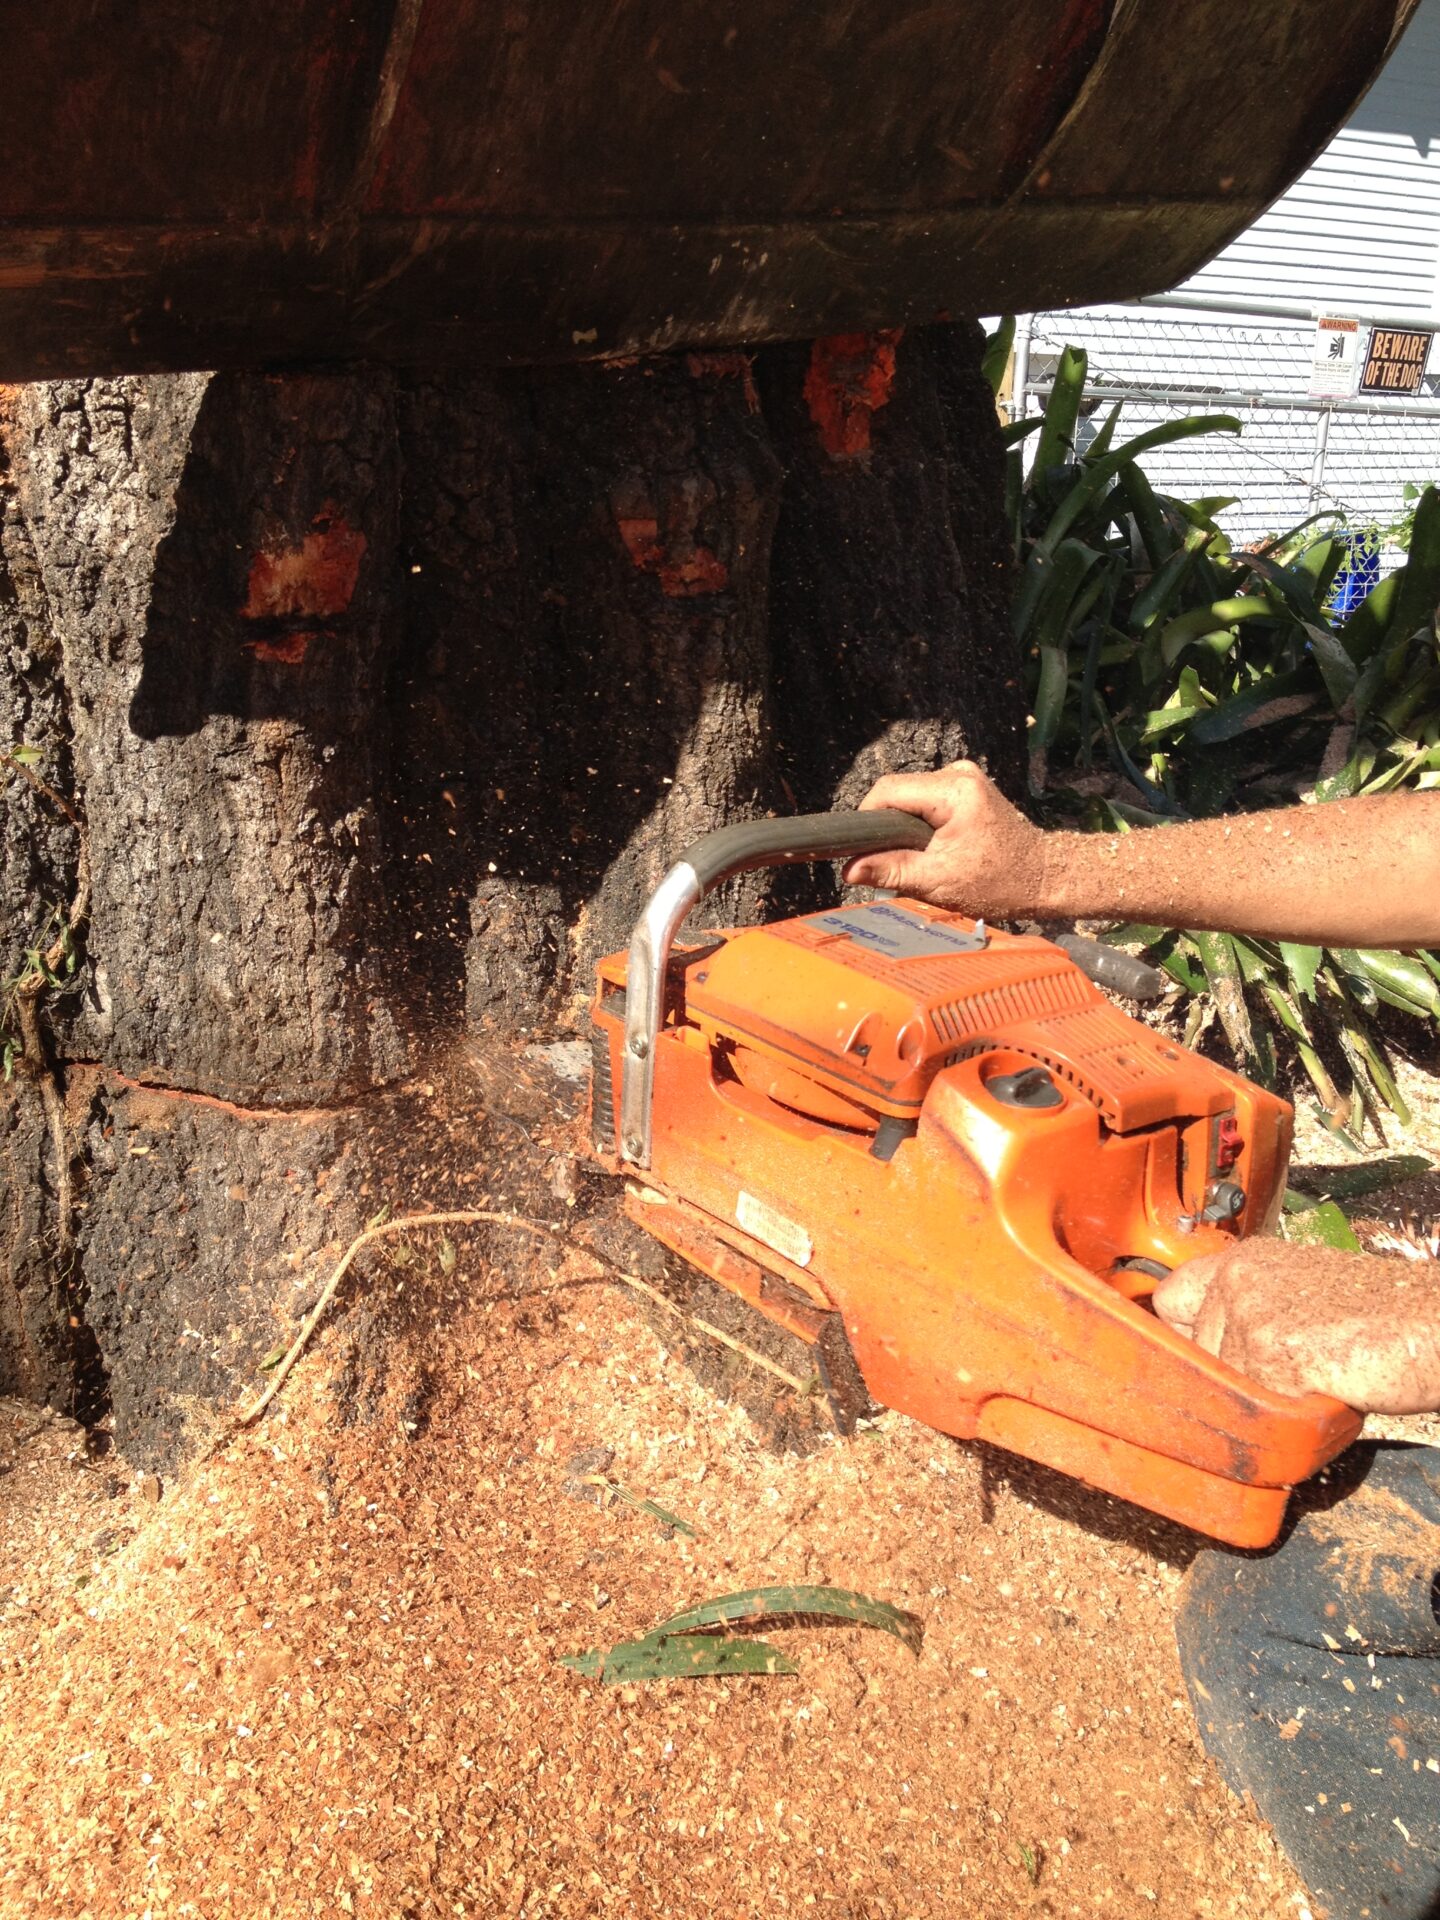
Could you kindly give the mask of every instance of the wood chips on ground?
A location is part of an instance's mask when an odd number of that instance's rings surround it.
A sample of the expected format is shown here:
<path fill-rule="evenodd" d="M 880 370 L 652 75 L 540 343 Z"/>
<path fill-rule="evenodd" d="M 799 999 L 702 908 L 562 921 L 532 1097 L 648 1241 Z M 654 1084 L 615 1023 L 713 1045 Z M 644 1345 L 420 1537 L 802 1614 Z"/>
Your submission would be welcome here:
<path fill-rule="evenodd" d="M 1201 1751 L 1177 1666 L 1172 1617 L 1195 1537 L 998 1451 L 957 1444 L 896 1415 L 804 1457 L 767 1452 L 745 1415 L 717 1402 L 662 1350 L 625 1290 L 598 1279 L 587 1257 L 542 1261 L 518 1293 L 515 1266 L 458 1238 L 448 1270 L 373 1268 L 369 1286 L 424 1293 L 426 1311 L 371 1344 L 369 1391 L 355 1395 L 344 1300 L 261 1426 L 161 1486 L 88 1449 L 79 1430 L 11 1403 L 0 1408 L 0 1913 L 76 1920 L 184 1916 L 750 1916 L 808 1911 L 848 1920 L 991 1920 L 1026 1913 L 1297 1920 L 1304 1892 L 1262 1823 L 1225 1789 Z M 561 1667 L 558 1656 L 614 1641 L 716 1593 L 776 1582 L 840 1584 L 913 1609 L 926 1628 L 918 1659 L 886 1634 L 812 1625 L 769 1632 L 800 1665 L 797 1675 L 604 1688 Z M 600 1508 L 564 1489 L 570 1461 L 595 1447 L 614 1451 L 608 1478 L 691 1523 L 692 1539 L 621 1500 Z"/>

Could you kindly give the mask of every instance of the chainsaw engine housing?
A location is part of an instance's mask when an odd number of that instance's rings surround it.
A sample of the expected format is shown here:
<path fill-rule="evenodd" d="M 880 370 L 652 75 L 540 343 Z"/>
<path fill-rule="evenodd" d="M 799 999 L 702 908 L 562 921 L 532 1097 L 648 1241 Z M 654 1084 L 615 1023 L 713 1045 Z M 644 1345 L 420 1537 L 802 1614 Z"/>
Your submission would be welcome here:
<path fill-rule="evenodd" d="M 653 1058 L 648 1165 L 636 1165 L 617 1129 L 630 962 L 620 953 L 601 962 L 594 1013 L 593 1145 L 603 1165 L 629 1175 L 628 1208 L 646 1229 L 762 1313 L 807 1337 L 837 1425 L 844 1430 L 867 1395 L 952 1435 L 985 1437 L 1218 1537 L 1252 1547 L 1274 1538 L 1291 1484 L 1316 1470 L 1358 1432 L 1358 1416 L 1323 1395 L 1292 1400 L 1254 1385 L 1159 1322 L 1146 1303 L 1158 1277 L 1187 1259 L 1275 1225 L 1283 1191 L 1293 1117 L 1286 1103 L 1119 1011 L 1054 943 L 1006 934 L 910 900 L 879 900 L 719 935 L 669 953 Z"/>

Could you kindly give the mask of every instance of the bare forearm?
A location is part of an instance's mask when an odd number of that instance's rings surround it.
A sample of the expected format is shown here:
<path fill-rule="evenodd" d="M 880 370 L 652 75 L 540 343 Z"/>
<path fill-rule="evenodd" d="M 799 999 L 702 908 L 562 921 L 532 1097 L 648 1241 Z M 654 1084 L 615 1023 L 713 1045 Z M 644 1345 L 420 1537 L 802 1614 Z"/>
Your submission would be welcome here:
<path fill-rule="evenodd" d="M 1191 926 L 1335 947 L 1410 948 L 1440 945 L 1440 795 L 1425 793 L 1346 801 L 1114 835 L 1049 834 L 1041 842 L 1033 910 L 1041 915 L 1111 917 L 1170 926 Z"/>
<path fill-rule="evenodd" d="M 1022 816 L 972 764 L 963 762 L 931 774 L 886 776 L 861 804 L 916 812 L 936 829 L 928 849 L 857 858 L 845 871 L 851 883 L 888 887 L 953 909 L 989 917 L 1103 918 L 1240 933 L 1333 947 L 1410 948 L 1440 946 L 1440 790 L 1335 802 L 1107 835 L 1044 832 Z"/>

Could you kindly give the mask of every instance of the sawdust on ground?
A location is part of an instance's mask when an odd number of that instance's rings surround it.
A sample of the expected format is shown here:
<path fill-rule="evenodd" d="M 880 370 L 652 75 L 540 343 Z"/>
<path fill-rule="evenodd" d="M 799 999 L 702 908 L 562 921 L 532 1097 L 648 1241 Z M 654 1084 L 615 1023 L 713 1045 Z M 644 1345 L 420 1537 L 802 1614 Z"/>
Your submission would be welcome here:
<path fill-rule="evenodd" d="M 372 1263 L 365 1284 L 408 1310 L 371 1320 L 356 1391 L 355 1300 L 338 1306 L 262 1426 L 162 1486 L 32 1408 L 0 1407 L 0 1913 L 85 1920 L 272 1915 L 759 1915 L 796 1909 L 856 1920 L 990 1920 L 1019 1913 L 1297 1920 L 1305 1895 L 1263 1824 L 1225 1789 L 1202 1753 L 1181 1682 L 1171 1622 L 1194 1536 L 996 1451 L 958 1445 L 891 1413 L 851 1442 L 779 1457 L 662 1350 L 625 1290 L 600 1280 L 584 1254 L 532 1265 L 477 1237 L 447 1261 L 419 1234 L 407 1264 Z M 799 1662 L 796 1675 L 604 1688 L 561 1667 L 559 1655 L 613 1642 L 718 1592 L 776 1582 L 835 1583 L 908 1606 L 926 1626 L 919 1658 L 882 1633 L 808 1626 L 768 1634 Z M 619 1500 L 600 1508 L 565 1491 L 569 1462 L 597 1446 L 614 1452 L 607 1478 L 689 1522 L 693 1539 Z"/>

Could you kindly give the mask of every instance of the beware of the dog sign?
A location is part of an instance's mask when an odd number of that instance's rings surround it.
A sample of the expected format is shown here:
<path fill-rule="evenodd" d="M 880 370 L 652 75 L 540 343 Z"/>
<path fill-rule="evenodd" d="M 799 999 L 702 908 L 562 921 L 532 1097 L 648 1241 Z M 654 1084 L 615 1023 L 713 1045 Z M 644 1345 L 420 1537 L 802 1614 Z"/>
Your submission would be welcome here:
<path fill-rule="evenodd" d="M 1419 393 L 1433 337 L 1431 332 L 1418 329 L 1401 329 L 1376 326 L 1371 329 L 1366 356 L 1359 384 L 1359 392 L 1370 394 L 1413 395 Z"/>

